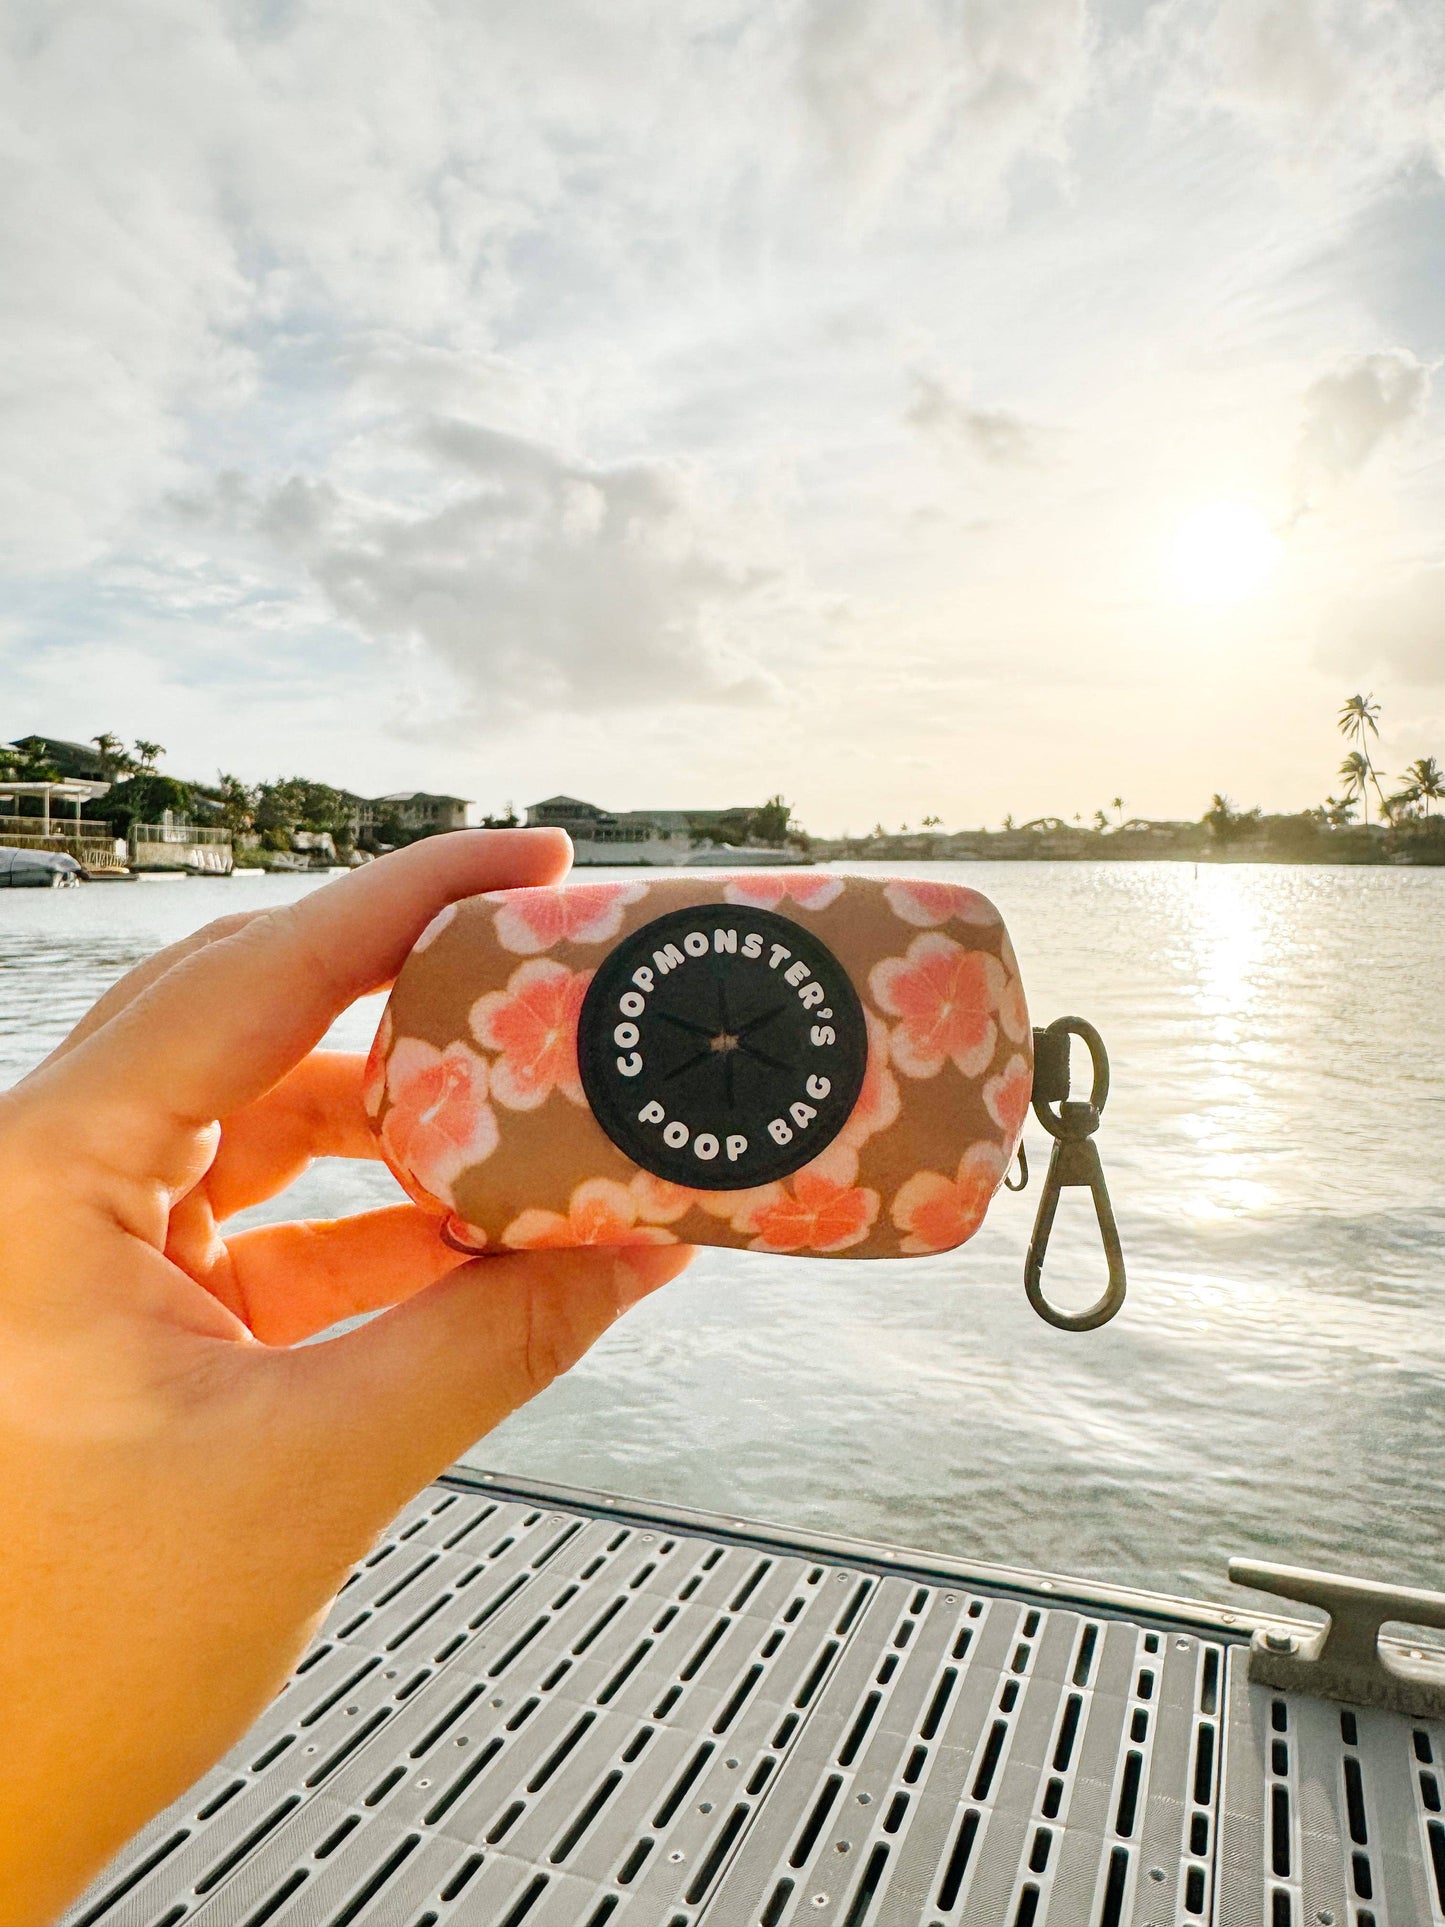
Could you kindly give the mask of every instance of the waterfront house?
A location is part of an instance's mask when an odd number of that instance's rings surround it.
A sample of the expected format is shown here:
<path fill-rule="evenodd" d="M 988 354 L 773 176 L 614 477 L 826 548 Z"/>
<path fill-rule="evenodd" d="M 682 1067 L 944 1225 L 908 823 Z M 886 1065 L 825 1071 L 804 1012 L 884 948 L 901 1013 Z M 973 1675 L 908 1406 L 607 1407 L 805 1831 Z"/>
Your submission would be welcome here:
<path fill-rule="evenodd" d="M 560 827 L 567 832 L 574 846 L 574 862 L 580 867 L 595 864 L 681 865 L 699 860 L 700 851 L 750 849 L 749 861 L 776 861 L 773 851 L 761 851 L 753 844 L 754 826 L 762 811 L 749 805 L 720 810 L 638 810 L 615 812 L 562 793 L 527 807 L 525 818 L 527 826 Z"/>
<path fill-rule="evenodd" d="M 371 799 L 357 799 L 359 806 L 357 829 L 367 828 L 393 819 L 408 836 L 427 832 L 456 830 L 467 828 L 467 813 L 471 800 L 448 795 L 414 791 L 392 793 Z"/>
<path fill-rule="evenodd" d="M 25 848 L 67 853 L 78 861 L 89 874 L 123 871 L 126 866 L 126 845 L 116 840 L 110 824 L 83 817 L 82 806 L 107 793 L 111 785 L 106 781 L 68 778 L 57 780 L 0 780 L 0 844 L 14 848 Z"/>
<path fill-rule="evenodd" d="M 29 735 L 15 740 L 14 746 L 36 760 L 51 765 L 61 778 L 100 783 L 99 795 L 109 787 L 108 778 L 114 771 L 108 771 L 101 753 L 94 744 L 86 744 L 36 735 Z"/>

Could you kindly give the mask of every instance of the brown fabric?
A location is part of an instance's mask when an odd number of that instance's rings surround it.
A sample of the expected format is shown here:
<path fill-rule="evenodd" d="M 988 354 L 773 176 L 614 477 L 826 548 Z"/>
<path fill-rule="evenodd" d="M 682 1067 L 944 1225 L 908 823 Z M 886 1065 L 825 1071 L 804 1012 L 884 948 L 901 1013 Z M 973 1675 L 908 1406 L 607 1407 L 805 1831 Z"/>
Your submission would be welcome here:
<path fill-rule="evenodd" d="M 1027 1110 L 1032 1074 L 1031 1033 L 1013 952 L 997 910 L 977 893 L 951 884 L 791 870 L 753 874 L 675 877 L 493 893 L 449 907 L 426 932 L 396 980 L 368 1066 L 367 1101 L 388 1162 L 413 1198 L 448 1217 L 452 1236 L 474 1249 L 681 1240 L 815 1256 L 885 1257 L 948 1249 L 973 1235 L 1009 1165 Z M 813 930 L 849 973 L 863 1003 L 869 1031 L 869 1070 L 848 1122 L 821 1155 L 785 1180 L 750 1191 L 693 1191 L 644 1173 L 609 1140 L 587 1106 L 575 1062 L 577 1014 L 593 969 L 618 939 L 668 911 L 701 902 L 769 909 Z"/>

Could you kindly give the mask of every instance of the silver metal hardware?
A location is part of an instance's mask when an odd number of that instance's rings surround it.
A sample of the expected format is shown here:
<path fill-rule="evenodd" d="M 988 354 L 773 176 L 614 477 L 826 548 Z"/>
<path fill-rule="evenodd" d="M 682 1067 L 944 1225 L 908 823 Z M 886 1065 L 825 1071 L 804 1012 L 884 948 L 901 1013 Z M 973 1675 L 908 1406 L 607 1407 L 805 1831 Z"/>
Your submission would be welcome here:
<path fill-rule="evenodd" d="M 1327 1626 L 1298 1637 L 1277 1629 L 1257 1629 L 1251 1645 L 1248 1676 L 1254 1682 L 1360 1706 L 1379 1706 L 1413 1718 L 1445 1720 L 1445 1653 L 1430 1657 L 1422 1651 L 1382 1649 L 1381 1627 L 1390 1621 L 1445 1631 L 1445 1594 L 1393 1586 L 1328 1573 L 1232 1558 L 1228 1574 L 1235 1583 L 1321 1609 L 1329 1615 Z"/>

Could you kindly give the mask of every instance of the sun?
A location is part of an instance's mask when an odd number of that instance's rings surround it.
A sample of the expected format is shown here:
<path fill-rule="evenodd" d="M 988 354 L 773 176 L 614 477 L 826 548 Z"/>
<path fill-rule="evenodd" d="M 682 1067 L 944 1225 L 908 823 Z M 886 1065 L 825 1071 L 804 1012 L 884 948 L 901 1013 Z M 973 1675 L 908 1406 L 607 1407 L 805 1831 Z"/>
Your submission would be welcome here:
<path fill-rule="evenodd" d="M 1169 548 L 1168 575 L 1175 594 L 1192 604 L 1221 606 L 1240 603 L 1263 590 L 1279 561 L 1283 547 L 1263 515 L 1256 509 L 1240 502 L 1220 501 L 1194 510 L 1179 524 Z"/>

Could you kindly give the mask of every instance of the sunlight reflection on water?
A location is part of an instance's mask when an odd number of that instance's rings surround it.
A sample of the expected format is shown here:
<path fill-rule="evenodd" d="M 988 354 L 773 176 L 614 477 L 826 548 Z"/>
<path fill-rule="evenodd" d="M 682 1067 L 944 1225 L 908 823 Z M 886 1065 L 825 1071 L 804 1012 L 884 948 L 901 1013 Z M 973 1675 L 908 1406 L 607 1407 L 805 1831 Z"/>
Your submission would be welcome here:
<path fill-rule="evenodd" d="M 1427 1586 L 1442 1584 L 1441 1415 L 1445 1407 L 1445 1209 L 1440 1178 L 1445 1137 L 1445 872 L 1260 866 L 978 864 L 915 866 L 921 875 L 954 874 L 994 896 L 1013 929 L 1035 1022 L 1072 1010 L 1098 1023 L 1115 1071 L 1102 1145 L 1130 1268 L 1130 1301 L 1114 1326 L 1081 1337 L 1047 1330 L 1026 1309 L 1020 1271 L 1035 1195 L 1000 1199 L 973 1245 L 947 1257 L 882 1265 L 705 1253 L 688 1276 L 626 1320 L 579 1369 L 476 1449 L 479 1464 L 718 1509 L 1222 1598 L 1230 1552 L 1341 1566 Z M 0 1083 L 22 1073 L 122 968 L 221 910 L 291 899 L 306 880 L 251 879 L 0 895 Z M 396 1195 L 380 1169 L 324 1163 L 298 1185 L 291 1209 L 327 1216 Z M 1055 1243 L 1060 1280 L 1075 1268 L 1082 1296 L 1099 1273 L 1082 1200 L 1066 1199 Z M 378 1015 L 373 1004 L 343 1018 L 331 1041 L 364 1048 Z"/>

